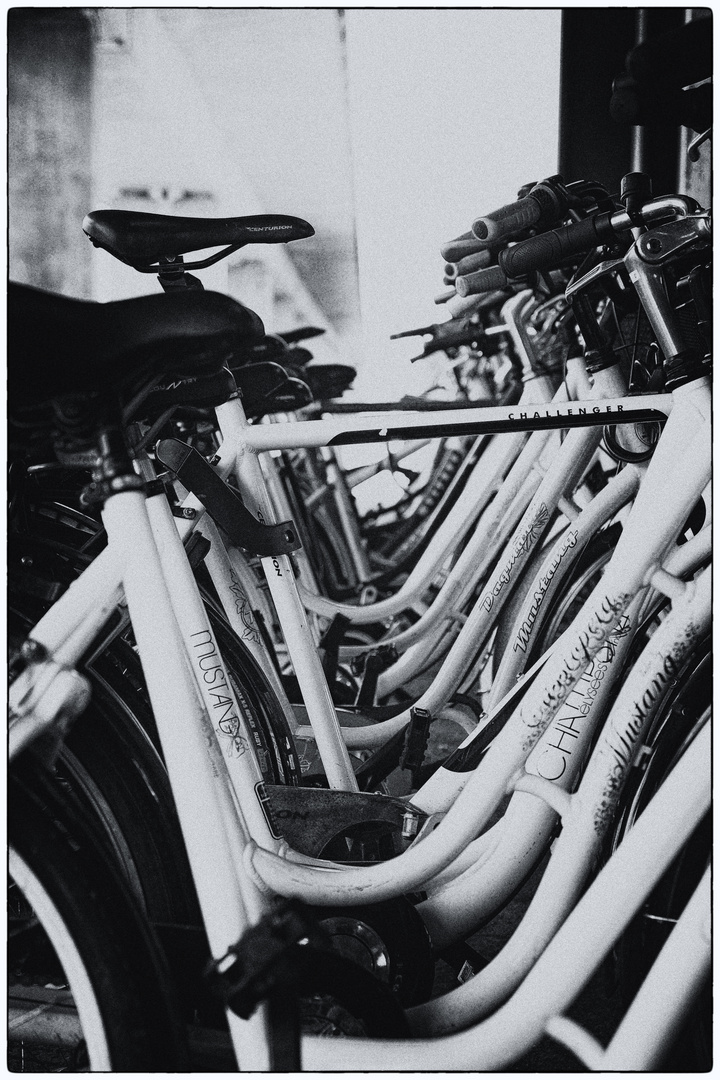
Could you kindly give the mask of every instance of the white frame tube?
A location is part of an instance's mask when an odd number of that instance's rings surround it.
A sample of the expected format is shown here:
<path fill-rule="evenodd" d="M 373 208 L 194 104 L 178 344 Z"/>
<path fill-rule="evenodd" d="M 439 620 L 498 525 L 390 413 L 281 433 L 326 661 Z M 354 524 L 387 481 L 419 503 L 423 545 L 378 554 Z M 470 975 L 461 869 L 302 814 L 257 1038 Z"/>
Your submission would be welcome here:
<path fill-rule="evenodd" d="M 124 588 L 187 851 L 213 957 L 219 960 L 266 908 L 266 897 L 239 871 L 237 839 L 247 842 L 250 835 L 233 800 L 223 762 L 187 661 L 147 515 L 144 493 L 126 492 L 107 500 L 103 514 L 110 546 L 121 552 Z M 248 1022 L 227 1013 L 238 1059 L 257 1069 L 269 1069 L 269 1053 L 266 1029 L 266 1009 L 263 1005 Z"/>
<path fill-rule="evenodd" d="M 529 770 L 534 754 L 528 760 L 525 771 L 515 782 L 516 792 L 528 792 L 530 802 L 542 800 L 562 814 L 563 828 L 545 873 L 516 931 L 493 961 L 460 987 L 409 1012 L 413 1028 L 428 1033 L 456 1030 L 489 1013 L 508 996 L 538 958 L 573 906 L 597 855 L 639 745 L 663 698 L 657 687 L 667 687 L 710 624 L 711 590 L 710 571 L 705 570 L 660 626 L 633 667 L 604 726 L 576 794 L 571 796 L 557 791 L 557 781 L 551 783 Z M 462 900 L 469 901 L 461 879 L 447 887 L 446 893 L 459 888 Z M 475 877 L 479 889 L 481 875 L 468 871 L 464 877 Z M 490 860 L 483 869 L 491 875 L 493 867 Z M 632 606 L 637 610 L 643 605 L 640 596 Z M 621 660 L 622 645 L 614 658 Z M 631 644 L 626 636 L 624 649 Z"/>
<path fill-rule="evenodd" d="M 463 1032 L 431 1039 L 399 1039 L 387 1040 L 350 1038 L 343 1041 L 343 1054 L 356 1071 L 375 1071 L 380 1061 L 384 1071 L 404 1071 L 418 1067 L 425 1071 L 501 1071 L 531 1048 L 542 1035 L 550 1018 L 563 1012 L 582 989 L 606 954 L 709 807 L 711 794 L 709 724 L 703 729 L 645 810 L 639 820 L 563 924 L 512 998 L 487 1020 Z M 332 1041 L 306 1035 L 302 1041 L 302 1064 L 305 1071 L 328 1071 L 337 1070 L 337 1050 Z"/>
<path fill-rule="evenodd" d="M 510 776 L 521 766 L 583 674 L 588 662 L 600 651 L 631 600 L 646 579 L 648 563 L 653 569 L 673 542 L 691 507 L 707 485 L 709 468 L 708 431 L 709 390 L 705 379 L 676 391 L 678 402 L 662 435 L 614 555 L 605 574 L 558 647 L 512 717 L 494 741 L 480 765 L 436 829 L 419 844 L 387 863 L 348 869 L 339 876 L 289 864 L 267 852 L 256 850 L 250 862 L 264 882 L 282 894 L 297 896 L 319 903 L 367 903 L 414 889 L 448 865 L 483 828 L 502 795 Z M 653 508 L 662 502 L 666 514 L 659 525 Z M 469 619 L 458 639 L 459 643 L 471 623 Z"/>
<path fill-rule="evenodd" d="M 615 1072 L 622 1070 L 645 1072 L 657 1069 L 690 1014 L 698 994 L 710 974 L 712 962 L 711 922 L 712 916 L 711 872 L 708 867 L 609 1044 L 597 1066 L 604 1071 Z"/>
<path fill-rule="evenodd" d="M 335 709 L 308 621 L 308 617 L 299 596 L 291 559 L 286 555 L 262 557 L 261 562 L 284 635 L 290 657 L 311 722 L 313 732 L 330 788 L 357 792 L 358 786 L 350 757 L 336 718 Z M 272 523 L 274 519 L 257 455 L 247 450 L 245 432 L 273 431 L 285 425 L 249 427 L 239 400 L 234 399 L 216 408 L 224 445 L 228 444 L 228 456 L 234 456 L 235 473 L 246 507 L 262 523 Z"/>

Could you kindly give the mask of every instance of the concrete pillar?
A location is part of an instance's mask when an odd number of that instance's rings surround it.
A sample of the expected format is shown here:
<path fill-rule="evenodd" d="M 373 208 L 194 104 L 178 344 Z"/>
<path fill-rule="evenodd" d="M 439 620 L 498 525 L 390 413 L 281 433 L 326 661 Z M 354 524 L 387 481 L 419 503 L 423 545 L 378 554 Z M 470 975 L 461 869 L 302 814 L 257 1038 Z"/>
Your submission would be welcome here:
<path fill-rule="evenodd" d="M 91 186 L 92 32 L 90 22 L 81 9 L 16 8 L 9 11 L 8 28 L 9 136 L 9 267 L 11 279 L 73 296 L 90 296 L 90 246 L 81 229 L 82 218 L 90 208 Z"/>

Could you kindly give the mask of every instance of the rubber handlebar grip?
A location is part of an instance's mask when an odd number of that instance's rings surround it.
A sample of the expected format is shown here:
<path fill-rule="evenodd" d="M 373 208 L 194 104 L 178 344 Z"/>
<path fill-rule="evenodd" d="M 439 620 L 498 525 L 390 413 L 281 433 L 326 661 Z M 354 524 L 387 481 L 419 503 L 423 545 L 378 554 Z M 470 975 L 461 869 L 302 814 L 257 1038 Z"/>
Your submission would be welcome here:
<path fill-rule="evenodd" d="M 504 287 L 508 284 L 508 276 L 500 266 L 493 266 L 470 274 L 457 277 L 455 284 L 457 294 L 461 297 L 465 297 L 477 295 Z"/>
<path fill-rule="evenodd" d="M 486 243 L 495 242 L 505 237 L 509 237 L 522 230 L 538 223 L 543 212 L 543 208 L 540 202 L 531 195 L 504 206 L 495 211 L 480 217 L 473 223 L 472 231 L 476 238 Z"/>
<path fill-rule="evenodd" d="M 500 253 L 498 261 L 508 278 L 512 278 L 525 275 L 531 272 L 558 268 L 570 257 L 584 254 L 605 240 L 598 234 L 598 218 L 588 217 L 579 222 L 550 231 L 520 242 Z"/>
<path fill-rule="evenodd" d="M 489 267 L 493 260 L 491 252 L 487 250 L 477 252 L 462 259 L 455 266 L 455 276 L 469 274 L 482 269 Z"/>
<path fill-rule="evenodd" d="M 471 231 L 447 243 L 441 248 L 441 254 L 442 258 L 449 262 L 458 262 L 463 258 L 485 249 L 487 245 L 475 237 Z"/>

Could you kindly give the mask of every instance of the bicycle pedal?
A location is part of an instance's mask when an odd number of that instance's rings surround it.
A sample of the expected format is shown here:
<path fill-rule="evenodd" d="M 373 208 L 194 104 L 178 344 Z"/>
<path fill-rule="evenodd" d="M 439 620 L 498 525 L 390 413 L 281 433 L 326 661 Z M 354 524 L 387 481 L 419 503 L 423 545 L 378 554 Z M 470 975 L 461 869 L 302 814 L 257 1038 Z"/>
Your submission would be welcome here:
<path fill-rule="evenodd" d="M 205 974 L 213 990 L 235 1014 L 246 1020 L 252 1015 L 258 1004 L 279 989 L 300 989 L 301 973 L 297 967 L 288 961 L 298 947 L 326 950 L 330 948 L 329 936 L 299 901 L 278 900 L 274 908 L 254 926 L 249 928 L 223 957 L 210 963 Z"/>
<path fill-rule="evenodd" d="M 363 676 L 362 683 L 355 702 L 356 706 L 360 708 L 370 707 L 374 704 L 379 676 L 384 671 L 397 659 L 397 649 L 392 645 L 382 645 L 366 654 L 363 669 Z"/>
<path fill-rule="evenodd" d="M 400 768 L 410 770 L 414 786 L 417 786 L 420 770 L 427 748 L 432 714 L 426 709 L 414 707 L 411 710 L 411 719 L 407 729 L 405 743 L 400 762 Z"/>

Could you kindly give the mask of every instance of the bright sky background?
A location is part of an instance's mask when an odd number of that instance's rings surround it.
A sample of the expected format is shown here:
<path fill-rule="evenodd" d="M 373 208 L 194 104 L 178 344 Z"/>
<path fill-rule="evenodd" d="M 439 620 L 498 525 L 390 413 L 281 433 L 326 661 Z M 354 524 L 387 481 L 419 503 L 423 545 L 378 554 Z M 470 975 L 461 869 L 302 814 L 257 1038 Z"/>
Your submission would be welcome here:
<path fill-rule="evenodd" d="M 432 301 L 442 287 L 441 243 L 467 230 L 476 216 L 513 199 L 521 184 L 553 174 L 557 168 L 560 28 L 561 10 L 466 9 L 351 9 L 346 12 L 351 137 L 363 331 L 361 371 L 355 386 L 360 395 L 390 401 L 431 381 L 431 367 L 425 360 L 410 369 L 407 360 L 419 351 L 418 340 L 389 342 L 392 332 L 446 320 L 448 313 Z"/>

